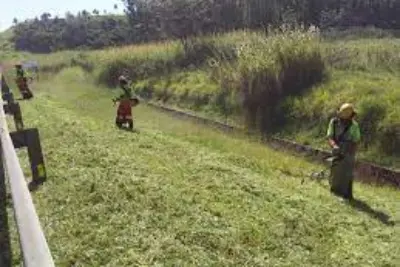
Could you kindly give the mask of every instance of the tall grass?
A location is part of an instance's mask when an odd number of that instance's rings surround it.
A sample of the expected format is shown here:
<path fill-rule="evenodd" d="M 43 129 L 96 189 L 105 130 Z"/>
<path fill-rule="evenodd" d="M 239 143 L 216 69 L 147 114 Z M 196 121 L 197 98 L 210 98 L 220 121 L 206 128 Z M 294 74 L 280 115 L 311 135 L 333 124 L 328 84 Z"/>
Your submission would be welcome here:
<path fill-rule="evenodd" d="M 345 29 L 336 29 L 338 28 L 325 29 L 322 34 L 324 38 L 331 41 L 340 39 L 341 40 L 352 40 L 367 39 L 371 40 L 372 39 L 393 38 L 400 37 L 400 31 L 397 29 L 381 29 L 371 26 L 365 27 L 353 27 Z"/>
<path fill-rule="evenodd" d="M 259 128 L 263 133 L 267 133 L 282 125 L 282 112 L 280 105 L 284 98 L 290 95 L 297 95 L 301 94 L 314 85 L 322 81 L 325 74 L 325 67 L 317 35 L 310 31 L 289 31 L 284 28 L 280 31 L 271 33 L 266 36 L 256 33 L 245 33 L 244 41 L 238 50 L 238 61 L 228 64 L 221 62 L 213 66 L 223 71 L 214 70 L 221 88 L 226 87 L 228 82 L 229 87 L 239 94 L 242 101 L 243 112 L 250 127 Z"/>
<path fill-rule="evenodd" d="M 362 71 L 371 71 L 375 72 L 377 70 L 394 72 L 398 72 L 400 69 L 400 39 L 388 38 L 382 39 L 365 39 L 346 41 L 324 42 L 324 56 L 327 63 L 336 69 Z"/>
<path fill-rule="evenodd" d="M 169 42 L 122 49 L 113 49 L 92 53 L 99 67 L 97 76 L 99 82 L 112 86 L 116 85 L 117 76 L 124 72 L 135 80 L 147 80 L 141 83 L 142 87 L 136 86 L 137 92 L 167 102 L 171 100 L 188 102 L 195 108 L 214 104 L 218 110 L 229 115 L 234 112 L 244 114 L 249 126 L 261 129 L 264 132 L 269 132 L 276 126 L 279 112 L 279 104 L 287 95 L 298 94 L 309 88 L 322 80 L 325 73 L 325 66 L 319 46 L 318 35 L 310 31 L 300 30 L 290 31 L 283 28 L 278 32 L 272 32 L 267 34 L 243 31 L 231 34 L 192 39 L 181 42 Z M 176 83 L 181 79 L 177 73 L 197 73 L 202 69 L 206 71 L 201 74 L 206 76 L 210 83 L 200 87 L 193 83 L 191 88 L 173 88 L 172 83 Z"/>

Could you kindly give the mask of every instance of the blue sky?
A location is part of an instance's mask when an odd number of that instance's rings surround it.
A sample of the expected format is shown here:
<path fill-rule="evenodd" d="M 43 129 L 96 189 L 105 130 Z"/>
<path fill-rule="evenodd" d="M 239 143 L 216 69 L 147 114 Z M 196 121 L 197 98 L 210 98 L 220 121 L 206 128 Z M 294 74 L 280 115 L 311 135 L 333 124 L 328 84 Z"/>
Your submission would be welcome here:
<path fill-rule="evenodd" d="M 104 9 L 115 14 L 114 8 L 114 4 L 117 4 L 119 12 L 122 13 L 123 8 L 123 4 L 121 0 L 1 0 L 0 9 L 0 32 L 10 27 L 14 18 L 16 18 L 21 21 L 29 18 L 33 18 L 40 15 L 45 12 L 48 12 L 53 15 L 58 15 L 61 17 L 68 11 L 75 13 L 84 9 L 91 12 L 94 8 L 102 12 Z"/>

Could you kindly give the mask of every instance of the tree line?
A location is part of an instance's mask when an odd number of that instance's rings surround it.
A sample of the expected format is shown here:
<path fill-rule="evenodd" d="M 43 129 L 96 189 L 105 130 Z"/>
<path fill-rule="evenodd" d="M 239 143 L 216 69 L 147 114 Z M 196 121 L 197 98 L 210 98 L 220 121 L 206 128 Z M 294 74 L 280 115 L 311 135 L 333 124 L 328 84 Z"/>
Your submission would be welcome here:
<path fill-rule="evenodd" d="M 352 27 L 360 27 L 371 26 L 383 29 L 400 29 L 400 20 L 398 16 L 400 9 L 400 0 L 124 0 L 126 11 L 132 30 L 139 41 L 144 41 L 167 38 L 182 38 L 193 35 L 229 31 L 239 29 L 258 29 L 270 26 L 279 26 L 284 23 L 293 24 L 313 25 L 323 29 L 334 28 L 344 29 Z"/>
<path fill-rule="evenodd" d="M 284 23 L 293 24 L 314 25 L 323 30 L 330 29 L 344 29 L 371 26 L 382 29 L 400 29 L 400 20 L 398 14 L 400 7 L 400 0 L 123 0 L 126 16 L 101 15 L 95 10 L 91 13 L 83 11 L 75 15 L 67 14 L 66 18 L 52 18 L 50 14 L 46 13 L 39 18 L 16 24 L 14 28 L 14 42 L 17 50 L 25 50 L 33 52 L 50 52 L 64 49 L 87 48 L 99 48 L 116 45 L 122 45 L 130 43 L 138 43 L 175 38 L 185 38 L 196 35 L 225 32 L 240 29 L 261 29 L 272 26 L 278 26 Z"/>
<path fill-rule="evenodd" d="M 125 16 L 109 15 L 100 15 L 100 11 L 94 10 L 92 14 L 86 11 L 79 12 L 76 16 L 67 12 L 65 18 L 51 17 L 51 14 L 47 13 L 42 14 L 39 18 L 24 21 L 20 23 L 16 22 L 14 26 L 14 35 L 12 39 L 16 50 L 22 50 L 37 53 L 48 53 L 61 50 L 72 49 L 96 49 L 111 46 L 122 45 L 130 43 L 130 26 Z"/>

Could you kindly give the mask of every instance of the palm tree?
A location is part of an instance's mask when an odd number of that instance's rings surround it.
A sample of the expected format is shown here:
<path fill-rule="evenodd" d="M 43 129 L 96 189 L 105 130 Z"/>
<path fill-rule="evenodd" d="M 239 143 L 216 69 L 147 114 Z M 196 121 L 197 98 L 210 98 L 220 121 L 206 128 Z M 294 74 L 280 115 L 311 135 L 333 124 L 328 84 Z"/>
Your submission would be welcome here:
<path fill-rule="evenodd" d="M 89 18 L 90 17 L 90 13 L 88 11 L 84 10 L 83 9 L 82 13 L 81 13 L 84 18 Z"/>
<path fill-rule="evenodd" d="M 51 14 L 46 12 L 44 13 L 40 16 L 41 20 L 46 22 L 51 18 Z"/>

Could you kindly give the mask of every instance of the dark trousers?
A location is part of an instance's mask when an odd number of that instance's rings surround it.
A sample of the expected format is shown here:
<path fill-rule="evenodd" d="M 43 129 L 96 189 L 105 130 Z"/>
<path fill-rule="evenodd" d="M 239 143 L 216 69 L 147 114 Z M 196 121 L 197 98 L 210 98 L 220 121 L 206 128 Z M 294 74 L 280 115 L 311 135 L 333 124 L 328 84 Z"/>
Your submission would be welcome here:
<path fill-rule="evenodd" d="M 333 163 L 331 170 L 331 181 L 330 179 L 331 192 L 339 196 L 349 200 L 353 199 L 353 183 L 354 177 L 353 173 L 355 165 L 355 157 L 352 155 L 347 155 L 339 161 Z"/>

